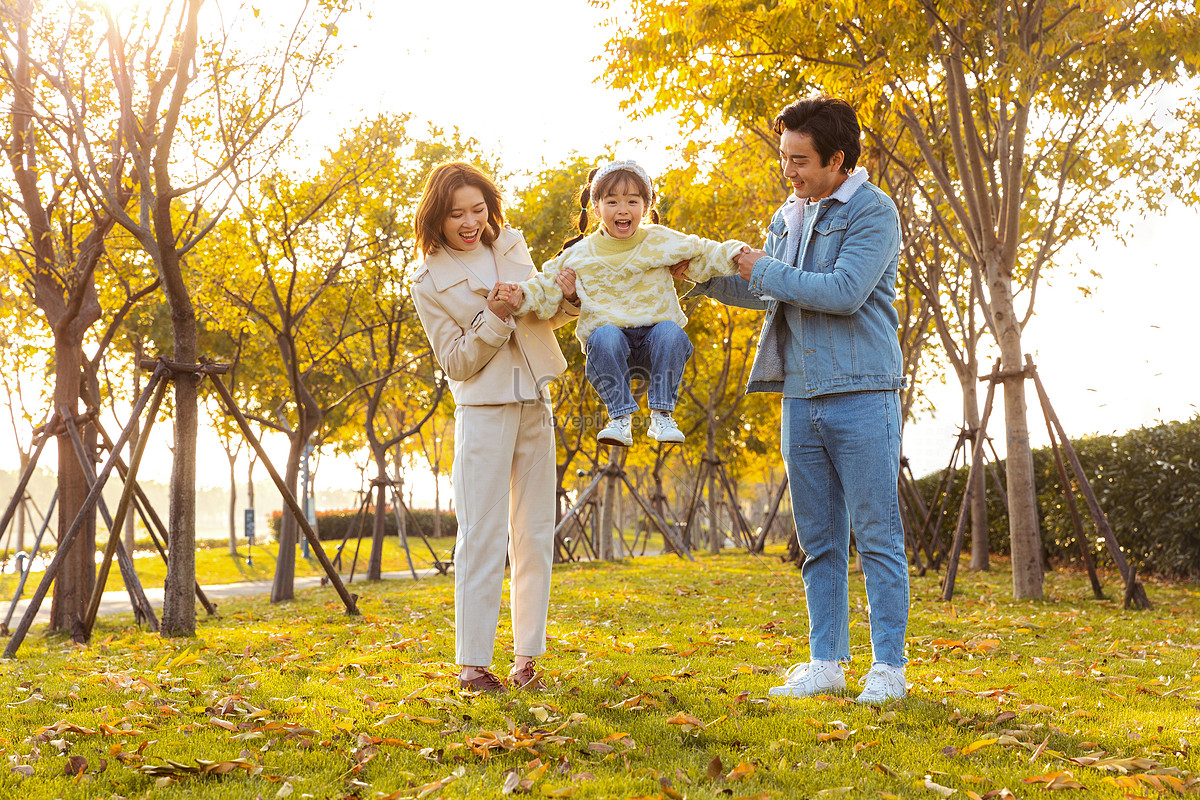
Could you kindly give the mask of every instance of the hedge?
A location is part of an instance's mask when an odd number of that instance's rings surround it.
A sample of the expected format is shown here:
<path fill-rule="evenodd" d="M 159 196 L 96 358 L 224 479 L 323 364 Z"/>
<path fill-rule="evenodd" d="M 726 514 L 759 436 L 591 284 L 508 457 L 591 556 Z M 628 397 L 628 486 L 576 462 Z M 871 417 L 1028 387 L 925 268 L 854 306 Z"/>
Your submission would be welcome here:
<path fill-rule="evenodd" d="M 340 510 L 318 511 L 316 527 L 319 539 L 323 541 L 341 541 L 349 532 L 352 539 L 359 531 L 359 518 L 357 510 Z M 406 534 L 412 538 L 422 531 L 426 537 L 433 537 L 434 511 L 429 509 L 414 509 L 406 517 Z M 457 520 L 453 511 L 442 511 L 441 532 L 442 537 L 454 537 L 457 531 Z M 276 510 L 268 516 L 268 525 L 272 539 L 278 541 L 281 512 Z M 389 511 L 385 518 L 385 536 L 397 536 L 395 515 Z M 363 518 L 361 535 L 365 538 L 370 538 L 373 530 L 373 518 L 369 515 Z"/>
<path fill-rule="evenodd" d="M 1152 573 L 1168 577 L 1200 580 L 1200 414 L 1190 420 L 1136 429 L 1121 435 L 1088 436 L 1072 442 L 1086 475 L 1129 562 L 1136 566 L 1139 574 Z M 1046 446 L 1033 452 L 1040 519 L 1045 554 L 1052 560 L 1073 563 L 1079 561 L 1079 550 L 1068 506 L 1064 498 L 1052 451 Z M 1003 503 L 990 476 L 988 480 L 988 512 L 989 544 L 992 553 L 1009 553 L 1008 521 Z M 1076 502 L 1084 523 L 1084 534 L 1099 564 L 1113 565 L 1106 546 L 1096 533 L 1082 495 L 1076 493 Z M 943 537 L 952 534 L 966 481 L 966 467 L 960 469 L 946 509 L 948 518 L 942 527 Z M 927 504 L 934 495 L 942 473 L 935 473 L 918 480 L 918 487 Z"/>

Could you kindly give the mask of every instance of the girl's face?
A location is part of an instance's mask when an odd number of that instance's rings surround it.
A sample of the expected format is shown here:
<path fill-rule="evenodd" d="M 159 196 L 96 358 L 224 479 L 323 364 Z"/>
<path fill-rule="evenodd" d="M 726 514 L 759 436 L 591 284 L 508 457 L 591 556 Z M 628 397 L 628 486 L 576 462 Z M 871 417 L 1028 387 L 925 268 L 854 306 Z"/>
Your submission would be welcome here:
<path fill-rule="evenodd" d="M 645 200 L 629 180 L 614 187 L 614 192 L 601 198 L 598 207 L 603 229 L 608 236 L 617 239 L 627 239 L 634 235 L 647 210 Z"/>
<path fill-rule="evenodd" d="M 455 190 L 452 197 L 451 209 L 443 224 L 442 235 L 449 248 L 461 251 L 473 251 L 480 245 L 482 234 L 489 221 L 488 208 L 482 191 L 475 186 L 467 185 Z"/>

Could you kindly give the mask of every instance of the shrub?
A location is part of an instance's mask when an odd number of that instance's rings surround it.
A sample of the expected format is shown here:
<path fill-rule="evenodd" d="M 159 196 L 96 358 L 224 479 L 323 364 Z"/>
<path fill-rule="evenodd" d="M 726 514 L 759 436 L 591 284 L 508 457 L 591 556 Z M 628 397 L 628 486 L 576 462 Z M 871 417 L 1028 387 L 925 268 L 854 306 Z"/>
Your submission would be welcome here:
<path fill-rule="evenodd" d="M 1088 480 L 1128 560 L 1141 574 L 1148 573 L 1192 579 L 1200 578 L 1200 414 L 1190 420 L 1134 429 L 1122 435 L 1088 436 L 1072 442 Z M 1035 473 L 1038 483 L 1038 509 L 1045 553 L 1052 559 L 1073 562 L 1079 561 L 1079 548 L 1051 449 L 1044 447 L 1033 451 Z M 992 553 L 1009 553 L 1008 521 L 1004 505 L 989 475 L 988 482 L 989 545 Z M 1099 564 L 1113 564 L 1105 543 L 1097 534 L 1082 494 L 1075 496 L 1089 546 Z M 966 480 L 966 468 L 960 469 L 947 506 L 947 518 L 942 527 L 943 537 L 952 535 Z M 916 482 L 927 503 L 936 493 L 941 473 L 935 473 Z M 1004 474 L 1003 461 L 998 470 Z"/>
<path fill-rule="evenodd" d="M 360 519 L 357 509 L 318 511 L 316 528 L 320 541 L 340 541 L 349 534 L 351 539 L 360 534 L 365 538 L 370 538 L 373 530 L 373 519 L 371 515 L 365 515 Z M 406 535 L 413 538 L 422 532 L 427 538 L 433 536 L 434 511 L 429 509 L 413 509 L 406 516 Z M 443 537 L 455 537 L 457 530 L 457 519 L 452 511 L 442 511 L 441 533 Z M 281 511 L 275 511 L 268 516 L 268 525 L 272 539 L 278 541 L 281 518 Z M 385 536 L 397 536 L 395 515 L 389 511 L 385 518 Z"/>

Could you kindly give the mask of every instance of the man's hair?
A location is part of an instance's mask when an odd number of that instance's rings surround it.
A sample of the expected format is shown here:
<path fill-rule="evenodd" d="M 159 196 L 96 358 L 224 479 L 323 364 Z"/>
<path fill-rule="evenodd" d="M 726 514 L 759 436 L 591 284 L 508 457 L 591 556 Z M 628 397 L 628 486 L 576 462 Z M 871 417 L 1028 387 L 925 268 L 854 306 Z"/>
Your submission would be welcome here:
<path fill-rule="evenodd" d="M 462 162 L 449 162 L 435 167 L 426 183 L 415 213 L 414 223 L 416 243 L 421 253 L 426 256 L 444 245 L 443 230 L 445 222 L 452 209 L 454 192 L 466 186 L 473 186 L 481 191 L 488 210 L 488 223 L 481 235 L 481 242 L 488 247 L 499 236 L 504 220 L 499 190 L 489 177 L 472 165 Z"/>
<path fill-rule="evenodd" d="M 797 101 L 784 108 L 773 120 L 773 130 L 780 135 L 786 130 L 809 135 L 820 158 L 822 166 L 826 166 L 834 154 L 840 150 L 843 154 L 842 170 L 848 173 L 856 167 L 861 151 L 860 137 L 861 129 L 852 105 L 843 100 L 822 95 Z"/>

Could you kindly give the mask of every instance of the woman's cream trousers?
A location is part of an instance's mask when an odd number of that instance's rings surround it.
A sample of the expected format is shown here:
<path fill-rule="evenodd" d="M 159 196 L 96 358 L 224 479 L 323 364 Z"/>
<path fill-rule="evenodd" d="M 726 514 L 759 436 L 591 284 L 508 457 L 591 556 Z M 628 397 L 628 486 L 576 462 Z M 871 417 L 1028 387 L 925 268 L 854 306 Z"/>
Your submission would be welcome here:
<path fill-rule="evenodd" d="M 455 447 L 452 479 L 458 527 L 454 558 L 455 590 L 456 656 L 457 664 L 488 667 L 492 662 L 501 601 L 506 554 L 511 568 L 510 599 L 515 654 L 534 657 L 544 654 L 552 564 L 555 517 L 556 458 L 550 405 L 544 401 L 490 405 L 469 405 L 456 407 Z"/>

